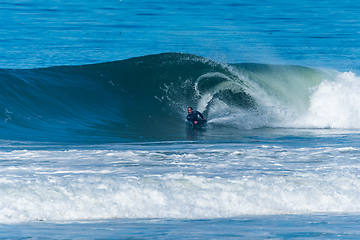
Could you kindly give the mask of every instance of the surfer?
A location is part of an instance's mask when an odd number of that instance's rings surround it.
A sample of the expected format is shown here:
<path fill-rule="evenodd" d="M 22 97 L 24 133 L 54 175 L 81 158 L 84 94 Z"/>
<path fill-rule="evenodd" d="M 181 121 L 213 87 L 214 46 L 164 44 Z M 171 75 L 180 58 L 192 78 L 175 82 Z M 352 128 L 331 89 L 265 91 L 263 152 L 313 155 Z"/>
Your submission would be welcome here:
<path fill-rule="evenodd" d="M 206 121 L 202 114 L 198 111 L 194 111 L 192 107 L 190 107 L 186 110 L 188 110 L 188 114 L 186 118 L 187 120 L 195 126 L 195 125 L 206 122 Z"/>

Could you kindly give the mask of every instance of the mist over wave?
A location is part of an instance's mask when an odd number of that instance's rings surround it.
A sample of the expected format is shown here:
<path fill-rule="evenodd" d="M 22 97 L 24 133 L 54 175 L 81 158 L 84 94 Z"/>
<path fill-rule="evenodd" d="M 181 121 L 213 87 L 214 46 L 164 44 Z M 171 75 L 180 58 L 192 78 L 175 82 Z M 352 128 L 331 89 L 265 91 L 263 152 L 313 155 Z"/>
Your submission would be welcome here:
<path fill-rule="evenodd" d="M 339 73 L 335 71 L 295 66 L 248 63 L 228 64 L 220 63 L 195 55 L 176 53 L 167 53 L 134 58 L 120 61 L 78 66 L 63 66 L 38 69 L 0 69 L 0 94 L 2 139 L 49 141 L 69 141 L 78 139 L 82 141 L 103 138 L 120 140 L 163 139 L 172 139 L 184 133 L 186 107 L 191 106 L 203 112 L 209 121 L 209 130 L 225 128 L 246 129 L 269 127 L 314 128 L 359 128 L 360 112 L 357 93 L 360 89 L 359 78 L 352 73 Z"/>

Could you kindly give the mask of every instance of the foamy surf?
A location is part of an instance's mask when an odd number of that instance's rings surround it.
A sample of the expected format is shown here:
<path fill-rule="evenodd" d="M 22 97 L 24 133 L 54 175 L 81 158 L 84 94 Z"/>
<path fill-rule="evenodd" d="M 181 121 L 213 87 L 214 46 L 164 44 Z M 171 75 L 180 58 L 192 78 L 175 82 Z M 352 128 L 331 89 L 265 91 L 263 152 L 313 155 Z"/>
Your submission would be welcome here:
<path fill-rule="evenodd" d="M 310 98 L 310 105 L 308 110 L 304 117 L 299 120 L 299 126 L 303 127 L 324 128 L 345 128 L 356 129 L 360 128 L 360 98 L 359 94 L 360 90 L 360 78 L 350 71 L 346 73 L 339 73 L 334 81 L 325 80 L 312 90 L 313 94 Z"/>
<path fill-rule="evenodd" d="M 199 219 L 230 218 L 249 215 L 304 214 L 327 213 L 358 213 L 360 209 L 358 201 L 360 196 L 358 175 L 359 171 L 356 160 L 343 162 L 344 158 L 351 159 L 357 156 L 360 149 L 350 147 L 346 148 L 326 147 L 290 149 L 274 145 L 264 145 L 260 147 L 252 147 L 239 144 L 229 144 L 205 145 L 203 150 L 191 145 L 186 144 L 176 149 L 171 145 L 156 150 L 156 146 L 142 146 L 135 150 L 124 149 L 68 150 L 35 151 L 14 150 L 0 153 L 2 162 L 13 161 L 11 166 L 2 166 L 0 174 L 0 210 L 0 223 L 15 223 L 27 221 L 53 221 L 125 218 L 130 219 L 156 218 L 177 219 Z"/>

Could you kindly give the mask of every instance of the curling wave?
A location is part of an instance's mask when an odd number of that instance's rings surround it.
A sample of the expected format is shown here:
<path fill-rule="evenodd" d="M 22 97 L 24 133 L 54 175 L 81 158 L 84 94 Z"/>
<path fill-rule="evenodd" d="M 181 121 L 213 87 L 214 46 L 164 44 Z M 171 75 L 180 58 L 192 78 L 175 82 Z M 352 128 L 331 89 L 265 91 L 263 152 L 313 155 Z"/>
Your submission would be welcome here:
<path fill-rule="evenodd" d="M 321 105 L 318 111 L 317 98 L 325 97 L 326 93 L 321 94 L 325 87 L 335 83 L 341 74 L 335 71 L 295 66 L 244 63 L 240 64 L 223 64 L 195 55 L 175 53 L 163 53 L 119 61 L 79 66 L 63 66 L 38 69 L 0 69 L 0 111 L 2 139 L 49 141 L 70 141 L 76 139 L 114 139 L 118 140 L 163 139 L 171 139 L 184 132 L 184 118 L 186 107 L 193 106 L 202 111 L 209 120 L 209 125 L 213 128 L 230 127 L 245 129 L 269 127 L 360 127 L 353 124 L 336 123 L 321 121 L 322 116 L 315 117 L 327 108 Z M 354 122 L 360 117 L 352 116 Z M 349 78 L 355 81 L 355 76 Z"/>

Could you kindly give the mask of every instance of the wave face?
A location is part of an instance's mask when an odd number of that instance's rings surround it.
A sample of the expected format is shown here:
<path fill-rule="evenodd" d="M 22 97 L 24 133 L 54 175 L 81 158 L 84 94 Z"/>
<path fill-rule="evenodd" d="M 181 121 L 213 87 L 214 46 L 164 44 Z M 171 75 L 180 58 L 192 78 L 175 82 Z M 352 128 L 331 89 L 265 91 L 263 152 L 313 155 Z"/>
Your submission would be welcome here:
<path fill-rule="evenodd" d="M 203 112 L 208 119 L 210 130 L 227 128 L 248 129 L 268 127 L 357 127 L 358 117 L 352 116 L 350 121 L 336 119 L 337 110 L 348 111 L 340 104 L 332 108 L 333 118 L 326 118 L 326 109 L 334 106 L 334 102 L 327 104 L 324 100 L 329 98 L 336 103 L 337 88 L 350 94 L 360 87 L 351 83 L 357 79 L 352 73 L 340 74 L 334 71 L 321 70 L 297 66 L 285 66 L 245 63 L 241 64 L 222 64 L 194 55 L 175 53 L 167 53 L 134 58 L 120 61 L 78 66 L 65 66 L 36 69 L 0 69 L 0 114 L 3 139 L 46 141 L 59 141 L 63 142 L 80 140 L 111 139 L 118 141 L 149 139 L 174 139 L 184 134 L 186 107 L 192 106 Z M 350 109 L 355 103 L 340 99 Z"/>

